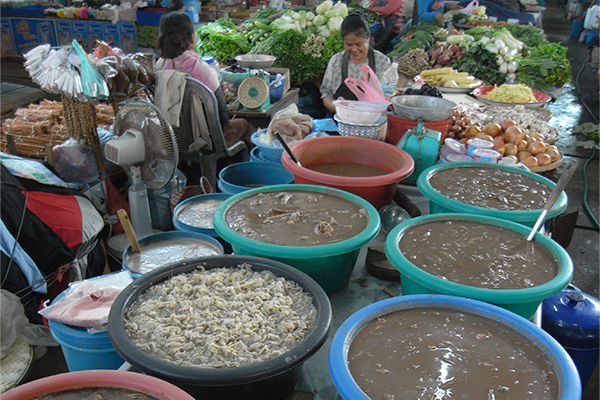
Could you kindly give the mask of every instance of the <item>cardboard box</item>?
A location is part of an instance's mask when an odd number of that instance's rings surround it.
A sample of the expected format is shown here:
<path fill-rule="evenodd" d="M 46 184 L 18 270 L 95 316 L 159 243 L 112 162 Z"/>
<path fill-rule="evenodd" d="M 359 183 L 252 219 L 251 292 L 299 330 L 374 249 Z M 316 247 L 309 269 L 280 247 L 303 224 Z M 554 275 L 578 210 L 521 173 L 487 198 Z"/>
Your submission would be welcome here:
<path fill-rule="evenodd" d="M 90 53 L 89 45 L 87 29 L 87 21 L 71 20 L 71 30 L 73 39 L 78 41 L 81 46 L 83 47 L 86 52 Z"/>
<path fill-rule="evenodd" d="M 16 56 L 17 52 L 14 41 L 10 19 L 6 18 L 2 18 L 1 21 L 0 35 L 1 37 L 0 56 Z"/>
<path fill-rule="evenodd" d="M 71 44 L 73 39 L 72 31 L 70 21 L 59 19 L 54 20 L 54 21 L 57 38 L 59 46 L 63 46 Z"/>
<path fill-rule="evenodd" d="M 136 40 L 136 27 L 134 23 L 125 21 L 118 21 L 119 31 L 119 35 L 121 46 L 122 51 L 126 54 L 131 54 L 136 53 L 137 49 Z"/>
<path fill-rule="evenodd" d="M 110 45 L 116 47 L 121 48 L 121 44 L 119 36 L 119 32 L 118 25 L 110 22 L 102 22 L 103 36 L 103 40 Z"/>
<path fill-rule="evenodd" d="M 96 49 L 98 41 L 103 41 L 103 32 L 102 23 L 98 21 L 88 21 L 88 39 L 89 43 L 88 48 L 91 50 Z"/>
<path fill-rule="evenodd" d="M 14 44 L 18 55 L 22 55 L 41 44 L 49 44 L 52 46 L 57 46 L 54 24 L 53 20 L 39 19 L 33 19 L 11 18 L 12 35 L 14 40 Z"/>
<path fill-rule="evenodd" d="M 285 80 L 283 95 L 289 90 L 291 86 L 289 69 L 285 68 L 268 68 L 267 71 L 272 75 L 282 74 L 284 76 Z"/>
<path fill-rule="evenodd" d="M 205 21 L 215 21 L 217 18 L 217 12 L 215 11 L 202 11 L 200 14 L 200 20 Z"/>

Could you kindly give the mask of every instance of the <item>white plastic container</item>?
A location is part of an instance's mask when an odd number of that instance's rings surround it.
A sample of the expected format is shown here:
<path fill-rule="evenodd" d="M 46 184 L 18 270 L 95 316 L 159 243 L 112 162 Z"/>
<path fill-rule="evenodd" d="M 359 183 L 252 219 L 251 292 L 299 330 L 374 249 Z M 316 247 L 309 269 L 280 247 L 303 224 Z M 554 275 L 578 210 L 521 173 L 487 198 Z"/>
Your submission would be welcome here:
<path fill-rule="evenodd" d="M 344 122 L 354 124 L 370 125 L 376 123 L 385 111 L 387 107 L 385 105 L 373 102 L 344 100 L 334 100 L 333 102 L 336 107 L 336 111 L 339 118 Z"/>
<path fill-rule="evenodd" d="M 481 162 L 485 162 L 491 164 L 496 164 L 501 156 L 502 155 L 498 152 L 494 150 L 484 149 L 479 148 L 475 149 L 473 153 L 474 153 L 475 161 Z"/>
<path fill-rule="evenodd" d="M 485 149 L 489 150 L 493 149 L 493 143 L 489 141 L 482 139 L 476 138 L 472 138 L 467 141 L 467 154 L 474 156 L 474 150 L 477 149 Z"/>

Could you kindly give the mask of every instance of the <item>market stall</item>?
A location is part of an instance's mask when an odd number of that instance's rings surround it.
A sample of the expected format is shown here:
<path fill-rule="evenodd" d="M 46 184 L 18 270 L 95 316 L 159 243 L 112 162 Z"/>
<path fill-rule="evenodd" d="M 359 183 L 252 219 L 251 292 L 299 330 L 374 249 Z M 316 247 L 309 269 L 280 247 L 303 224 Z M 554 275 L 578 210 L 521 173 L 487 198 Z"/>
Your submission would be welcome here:
<path fill-rule="evenodd" d="M 273 185 L 257 171 L 237 191 L 222 197 L 202 197 L 225 187 L 219 174 L 220 186 L 187 181 L 175 172 L 180 152 L 206 151 L 205 125 L 183 150 L 177 133 L 186 128 L 153 101 L 153 57 L 104 45 L 86 51 L 75 41 L 63 46 L 35 46 L 25 54 L 25 63 L 34 81 L 46 90 L 62 94 L 62 103 L 46 102 L 20 110 L 2 125 L 3 151 L 31 158 L 62 160 L 57 150 L 70 139 L 79 140 L 86 165 L 94 165 L 89 176 L 78 176 L 74 184 L 91 196 L 112 186 L 106 171 L 127 171 L 117 192 L 127 192 L 130 206 L 152 193 L 147 216 L 131 208 L 131 220 L 116 210 L 128 207 L 124 201 L 101 209 L 111 232 L 120 224 L 122 246 L 111 254 L 113 273 L 102 276 L 108 280 L 118 274 L 135 272 L 123 282 L 102 283 L 102 321 L 56 319 L 63 327 L 72 324 L 84 341 L 93 341 L 98 331 L 118 343 L 107 342 L 121 368 L 156 376 L 184 388 L 198 398 L 236 398 L 279 399 L 279 393 L 333 400 L 347 389 L 331 366 L 328 356 L 338 350 L 343 321 L 372 303 L 392 297 L 432 292 L 401 281 L 398 272 L 406 263 L 399 248 L 400 232 L 433 220 L 441 205 L 423 197 L 425 176 L 434 176 L 442 162 L 473 169 L 486 189 L 488 174 L 514 180 L 492 196 L 509 209 L 496 220 L 486 199 L 474 199 L 475 205 L 458 205 L 466 214 L 448 218 L 463 230 L 435 237 L 442 248 L 460 242 L 460 249 L 452 258 L 473 250 L 477 259 L 484 258 L 472 243 L 496 230 L 506 230 L 494 242 L 518 243 L 497 258 L 509 258 L 532 227 L 520 214 L 535 218 L 555 184 L 538 173 L 555 170 L 565 159 L 555 144 L 559 137 L 546 107 L 571 75 L 563 46 L 549 43 L 540 28 L 489 21 L 461 30 L 421 23 L 400 36 L 388 57 L 393 61 L 393 83 L 364 78 L 369 97 L 343 102 L 333 118 L 314 118 L 299 111 L 300 87 L 307 82 L 318 85 L 332 55 L 344 49 L 339 32 L 342 20 L 352 8 L 370 16 L 372 32 L 378 29 L 376 17 L 360 6 L 326 1 L 317 7 L 259 10 L 238 26 L 224 18 L 194 27 L 198 38 L 194 51 L 217 71 L 230 115 L 247 120 L 256 127 L 251 155 L 294 176 L 295 184 Z M 544 365 L 539 375 L 551 392 L 567 391 L 576 398 L 581 388 L 576 369 L 566 354 L 540 327 L 541 300 L 562 291 L 572 277 L 572 263 L 564 250 L 541 231 L 534 235 L 535 252 L 549 252 L 557 266 L 551 289 L 525 307 L 474 295 L 465 296 L 486 302 L 473 308 L 514 321 L 504 325 L 525 324 L 544 355 L 560 356 L 561 363 Z M 153 240 L 153 226 L 138 230 L 140 215 L 154 225 L 157 206 L 176 226 L 164 228 L 174 241 Z M 159 303 L 157 310 L 141 309 L 133 320 L 129 309 L 146 288 L 150 289 L 138 306 L 155 306 L 154 288 L 169 298 L 168 308 Z M 530 185 L 539 196 L 530 210 L 512 188 Z M 233 269 L 226 260 L 247 261 L 258 271 L 271 270 L 278 279 L 253 276 L 250 268 Z M 219 123 L 215 94 L 208 91 L 212 101 L 203 124 Z M 288 308 L 288 304 L 303 304 L 304 291 L 318 301 L 317 310 Z M 264 362 L 279 372 L 256 380 L 247 378 Z M 502 271 L 492 271 L 493 281 L 521 281 L 527 294 L 528 277 L 504 278 Z M 315 165 L 331 162 L 350 171 L 343 180 L 333 168 L 319 171 Z M 374 273 L 390 252 L 393 276 Z M 412 215 L 381 212 L 401 203 Z M 566 209 L 566 195 L 552 208 L 552 217 Z M 195 347 L 205 352 L 190 362 L 183 357 Z M 456 173 L 457 186 L 470 191 L 465 178 Z M 191 367 L 200 361 L 206 363 L 201 376 Z M 137 257 L 148 268 L 137 271 L 132 259 Z M 374 189 L 373 183 L 391 175 L 395 178 Z M 209 317 L 218 317 L 198 330 L 196 324 Z M 92 368 L 87 365 L 69 363 L 69 370 Z M 505 393 L 509 386 L 493 387 L 489 393 Z M 172 332 L 186 332 L 191 325 L 193 333 L 182 338 Z M 243 322 L 227 312 L 244 312 Z M 100 356 L 94 351 L 87 363 L 96 363 Z M 81 307 L 94 310 L 94 298 Z M 341 141 L 355 147 L 342 152 Z M 148 325 L 146 317 L 162 314 Z M 243 365 L 250 358 L 257 358 L 255 365 Z M 271 315 L 271 322 L 259 320 L 263 315 Z M 478 234 L 466 235 L 475 224 Z M 236 331 L 245 339 L 235 343 Z M 324 201 L 326 205 L 315 208 L 310 205 Z M 280 140 L 290 146 L 286 153 Z"/>

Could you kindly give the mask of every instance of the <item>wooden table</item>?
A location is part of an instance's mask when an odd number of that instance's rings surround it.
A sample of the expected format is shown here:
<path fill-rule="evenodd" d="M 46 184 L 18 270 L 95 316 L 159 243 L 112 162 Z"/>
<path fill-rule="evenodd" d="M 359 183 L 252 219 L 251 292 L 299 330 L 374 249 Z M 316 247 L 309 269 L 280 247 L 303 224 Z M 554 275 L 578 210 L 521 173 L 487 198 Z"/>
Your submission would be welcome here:
<path fill-rule="evenodd" d="M 232 117 L 243 118 L 245 119 L 256 128 L 267 128 L 273 115 L 279 111 L 292 104 L 297 104 L 299 100 L 299 88 L 290 88 L 284 95 L 282 99 L 272 104 L 264 110 L 239 110 L 232 113 Z"/>

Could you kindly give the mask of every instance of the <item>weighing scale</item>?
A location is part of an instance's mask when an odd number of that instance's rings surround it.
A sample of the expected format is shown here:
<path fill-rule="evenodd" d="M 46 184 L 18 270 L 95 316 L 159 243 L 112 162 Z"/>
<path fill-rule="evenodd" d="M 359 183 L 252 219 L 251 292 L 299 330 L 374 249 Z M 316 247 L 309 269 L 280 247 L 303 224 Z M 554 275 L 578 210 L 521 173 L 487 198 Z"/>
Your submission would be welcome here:
<path fill-rule="evenodd" d="M 437 163 L 442 134 L 441 132 L 423 127 L 424 122 L 438 121 L 447 119 L 451 117 L 456 107 L 455 103 L 441 98 L 429 96 L 415 95 L 400 95 L 391 99 L 395 115 L 418 122 L 417 127 L 407 131 L 397 146 L 411 155 L 415 163 L 415 167 L 414 172 L 404 181 L 416 182 L 421 172 Z"/>
<path fill-rule="evenodd" d="M 248 110 L 264 110 L 270 106 L 270 92 L 269 88 L 268 77 L 265 79 L 258 76 L 252 76 L 247 78 L 239 85 L 238 92 L 238 98 L 242 106 Z"/>

